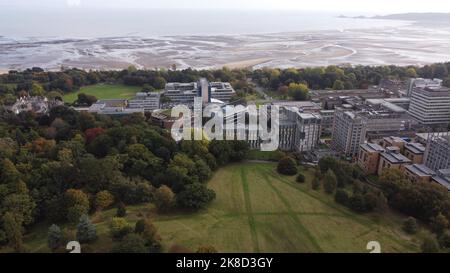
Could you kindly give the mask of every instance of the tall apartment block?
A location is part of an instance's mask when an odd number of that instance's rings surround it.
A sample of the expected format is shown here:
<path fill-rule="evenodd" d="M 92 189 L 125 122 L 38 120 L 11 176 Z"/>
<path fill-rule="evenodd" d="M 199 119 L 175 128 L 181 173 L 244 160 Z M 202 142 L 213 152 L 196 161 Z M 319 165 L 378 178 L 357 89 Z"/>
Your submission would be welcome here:
<path fill-rule="evenodd" d="M 440 86 L 438 87 L 433 87 L 417 88 L 417 87 L 412 90 L 409 112 L 420 124 L 428 126 L 434 126 L 445 125 L 450 124 L 450 89 L 445 87 Z"/>
<path fill-rule="evenodd" d="M 438 134 L 430 134 L 427 142 L 427 146 L 425 156 L 425 165 L 431 169 L 435 171 L 446 169 L 450 169 L 450 134 L 444 134 L 446 135 Z"/>
<path fill-rule="evenodd" d="M 321 133 L 321 116 L 317 113 L 304 113 L 299 108 L 283 106 L 279 108 L 279 130 L 278 134 L 279 142 L 279 149 L 283 151 L 308 152 L 313 150 L 318 147 Z M 257 140 L 249 140 L 248 142 L 251 149 L 259 149 L 262 141 L 259 137 L 259 133 L 256 128 L 251 128 L 246 124 L 246 136 L 254 135 Z M 236 118 L 227 116 L 225 120 L 234 119 Z M 232 131 L 227 129 L 227 135 Z M 269 130 L 271 129 L 269 125 Z"/>

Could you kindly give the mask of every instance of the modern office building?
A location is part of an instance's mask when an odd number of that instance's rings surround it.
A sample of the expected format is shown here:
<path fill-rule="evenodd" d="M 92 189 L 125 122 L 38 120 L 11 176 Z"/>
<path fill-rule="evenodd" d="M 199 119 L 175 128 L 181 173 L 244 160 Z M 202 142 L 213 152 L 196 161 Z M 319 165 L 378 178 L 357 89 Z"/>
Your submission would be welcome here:
<path fill-rule="evenodd" d="M 409 112 L 413 118 L 415 118 L 420 124 L 428 126 L 444 126 L 450 124 L 450 89 L 445 87 L 439 86 L 440 87 L 413 88 L 411 96 L 411 101 L 409 109 Z"/>
<path fill-rule="evenodd" d="M 136 109 L 136 108 L 140 109 L 144 109 L 145 112 L 150 112 L 152 111 L 160 108 L 160 94 L 156 92 L 140 92 L 138 93 L 137 93 L 135 98 L 133 99 L 128 100 L 128 107 L 132 109 Z"/>
<path fill-rule="evenodd" d="M 407 96 L 409 97 L 411 96 L 414 89 L 417 88 L 428 88 L 426 87 L 434 88 L 442 86 L 442 82 L 444 82 L 440 79 L 430 79 L 416 78 L 412 78 L 408 81 L 407 86 Z"/>
<path fill-rule="evenodd" d="M 450 169 L 450 134 L 442 135 L 444 134 L 430 134 L 427 143 L 426 151 L 425 155 L 425 159 L 424 161 L 426 166 L 435 171 L 446 169 Z"/>
<path fill-rule="evenodd" d="M 176 82 L 174 83 L 167 83 L 165 87 L 164 96 L 169 99 L 171 104 L 193 104 L 194 98 L 198 96 L 199 90 L 197 82 L 185 83 L 180 83 Z"/>
<path fill-rule="evenodd" d="M 408 130 L 414 122 L 403 108 L 389 104 L 382 104 L 377 106 L 369 105 L 364 105 L 360 106 L 355 110 L 354 108 L 348 109 L 341 107 L 337 107 L 335 111 L 332 133 L 332 148 L 348 157 L 356 156 L 358 152 L 360 144 L 364 143 L 368 133 L 377 137 L 390 136 L 393 132 L 397 133 L 400 131 Z"/>
<path fill-rule="evenodd" d="M 230 83 L 224 82 L 208 82 L 204 77 L 197 82 L 185 83 L 167 83 L 164 92 L 164 96 L 169 99 L 172 105 L 180 104 L 193 105 L 195 97 L 201 97 L 204 104 L 212 101 L 210 100 L 218 100 L 224 102 L 229 102 L 235 92 Z"/>
<path fill-rule="evenodd" d="M 87 109 L 88 112 L 103 115 L 119 116 L 133 114 L 137 113 L 142 114 L 145 112 L 143 108 L 128 108 L 128 101 L 124 99 L 110 99 L 106 100 L 99 100 Z"/>

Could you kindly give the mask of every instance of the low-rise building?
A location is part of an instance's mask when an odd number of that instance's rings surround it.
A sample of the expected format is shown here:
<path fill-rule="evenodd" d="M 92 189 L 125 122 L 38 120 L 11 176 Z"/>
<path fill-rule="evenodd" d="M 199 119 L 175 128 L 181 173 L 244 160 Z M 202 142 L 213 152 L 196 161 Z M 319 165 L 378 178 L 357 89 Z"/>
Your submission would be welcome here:
<path fill-rule="evenodd" d="M 143 108 L 128 108 L 128 101 L 125 99 L 108 99 L 106 100 L 99 100 L 88 108 L 88 112 L 103 115 L 120 116 L 124 115 L 137 114 L 135 113 L 142 114 L 145 112 Z M 76 109 L 79 110 L 81 109 Z"/>
<path fill-rule="evenodd" d="M 384 137 L 382 142 L 382 146 L 383 148 L 392 147 L 398 147 L 400 151 L 403 151 L 406 144 L 406 141 L 403 139 L 399 137 L 391 136 L 387 137 Z"/>
<path fill-rule="evenodd" d="M 382 152 L 380 155 L 380 160 L 378 168 L 378 175 L 382 174 L 384 170 L 389 169 L 393 169 L 404 170 L 405 166 L 411 164 L 411 160 L 401 154 L 397 152 L 389 151 L 385 151 L 387 152 Z"/>
<path fill-rule="evenodd" d="M 450 169 L 443 169 L 437 171 L 437 175 L 432 178 L 432 182 L 434 182 L 446 188 L 450 191 Z"/>
<path fill-rule="evenodd" d="M 411 142 L 413 143 L 406 143 L 404 147 L 404 155 L 411 160 L 413 164 L 423 164 L 424 160 L 425 148 L 426 147 L 419 143 Z"/>
<path fill-rule="evenodd" d="M 384 148 L 379 145 L 371 143 L 367 143 L 365 144 L 361 144 L 358 156 L 358 160 L 357 162 L 358 164 L 364 172 L 366 174 L 376 174 L 378 170 L 378 166 L 380 158 L 380 153 L 385 152 Z"/>
<path fill-rule="evenodd" d="M 405 166 L 405 174 L 408 180 L 414 183 L 419 182 L 429 182 L 433 179 L 431 178 L 436 175 L 436 172 L 430 169 L 424 165 L 422 164 L 411 164 L 413 165 L 409 165 Z"/>
<path fill-rule="evenodd" d="M 171 130 L 172 126 L 179 118 L 173 117 L 171 117 L 171 111 L 169 110 L 158 109 L 158 110 L 153 111 L 151 115 L 151 123 L 156 126 Z"/>
<path fill-rule="evenodd" d="M 135 109 L 144 109 L 145 112 L 150 112 L 152 111 L 160 108 L 160 94 L 156 92 L 137 92 L 135 98 L 128 100 L 128 108 Z"/>

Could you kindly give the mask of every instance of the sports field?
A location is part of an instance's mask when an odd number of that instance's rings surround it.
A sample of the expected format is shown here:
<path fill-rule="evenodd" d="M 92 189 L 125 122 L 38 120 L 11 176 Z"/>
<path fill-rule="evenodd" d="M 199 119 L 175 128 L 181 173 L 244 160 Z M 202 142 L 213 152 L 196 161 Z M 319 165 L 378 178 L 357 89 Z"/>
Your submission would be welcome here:
<path fill-rule="evenodd" d="M 71 93 L 67 94 L 63 97 L 64 101 L 68 103 L 72 103 L 76 100 L 79 93 L 83 93 L 94 96 L 98 99 L 129 99 L 135 96 L 135 94 L 141 90 L 140 87 L 121 85 L 98 84 L 96 85 L 86 86 L 81 88 L 78 92 Z"/>
<path fill-rule="evenodd" d="M 381 245 L 381 252 L 419 252 L 418 239 L 407 235 L 400 228 L 404 217 L 392 213 L 359 215 L 335 203 L 332 196 L 327 195 L 322 191 L 311 190 L 312 171 L 303 171 L 308 182 L 304 184 L 297 184 L 294 177 L 280 176 L 275 169 L 277 164 L 265 163 L 243 163 L 230 165 L 219 170 L 209 183 L 209 187 L 215 190 L 217 197 L 207 209 L 193 214 L 175 213 L 168 215 L 160 215 L 156 213 L 152 204 L 127 207 L 127 220 L 133 224 L 142 216 L 151 216 L 162 238 L 164 251 L 168 251 L 174 244 L 194 250 L 203 245 L 211 245 L 221 252 L 369 252 L 366 248 L 368 241 L 378 241 Z M 117 210 L 113 209 L 90 216 L 96 226 L 99 240 L 86 247 L 95 252 L 108 252 L 114 243 L 109 235 L 109 223 Z M 49 224 L 41 224 L 26 236 L 25 240 L 28 250 L 32 252 L 47 252 L 46 237 Z"/>

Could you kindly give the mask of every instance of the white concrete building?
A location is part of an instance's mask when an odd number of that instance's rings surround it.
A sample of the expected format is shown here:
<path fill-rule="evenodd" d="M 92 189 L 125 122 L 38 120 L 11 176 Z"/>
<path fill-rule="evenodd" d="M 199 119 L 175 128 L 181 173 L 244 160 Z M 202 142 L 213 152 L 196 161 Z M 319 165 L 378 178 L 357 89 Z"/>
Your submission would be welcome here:
<path fill-rule="evenodd" d="M 138 93 L 137 93 L 135 98 L 133 99 L 128 100 L 128 108 L 133 109 L 144 109 L 144 111 L 149 112 L 160 108 L 160 94 L 156 92 L 140 92 Z"/>
<path fill-rule="evenodd" d="M 167 83 L 165 88 L 164 95 L 165 97 L 169 98 L 171 103 L 175 105 L 180 104 L 193 105 L 195 97 L 201 97 L 204 104 L 212 101 L 210 100 L 218 100 L 224 102 L 229 102 L 232 96 L 235 95 L 235 91 L 232 87 L 230 83 L 224 82 L 209 82 L 203 78 L 197 82 L 185 83 Z"/>
<path fill-rule="evenodd" d="M 414 88 L 411 95 L 411 101 L 409 109 L 409 113 L 422 125 L 434 126 L 445 125 L 450 124 L 450 89 L 445 87 L 440 86 L 438 87 Z"/>

